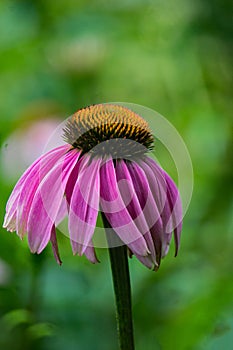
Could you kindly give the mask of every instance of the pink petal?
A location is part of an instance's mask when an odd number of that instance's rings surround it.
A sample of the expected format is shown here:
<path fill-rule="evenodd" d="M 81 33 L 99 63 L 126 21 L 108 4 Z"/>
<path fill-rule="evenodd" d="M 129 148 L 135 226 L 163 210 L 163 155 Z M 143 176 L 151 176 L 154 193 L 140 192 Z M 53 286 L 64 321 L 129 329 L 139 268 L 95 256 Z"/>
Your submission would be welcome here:
<path fill-rule="evenodd" d="M 141 197 L 141 192 L 148 195 L 149 187 L 148 189 L 148 185 L 145 181 L 142 188 L 141 186 L 139 193 L 137 190 L 139 186 L 134 187 L 135 183 L 133 181 L 129 171 L 125 162 L 123 160 L 116 163 L 116 176 L 118 183 L 118 187 L 122 198 L 124 202 L 131 217 L 136 225 L 138 229 L 144 237 L 153 259 L 155 262 L 155 251 L 153 241 L 150 232 L 150 228 L 144 214 L 144 211 L 142 207 L 138 197 Z"/>
<path fill-rule="evenodd" d="M 69 210 L 72 195 L 73 193 L 74 187 L 76 183 L 78 177 L 80 165 L 83 163 L 80 161 L 79 161 L 73 170 L 68 180 L 65 192 L 68 208 Z M 99 262 L 96 256 L 92 241 L 90 241 L 84 253 L 84 254 L 87 258 L 87 259 L 93 263 L 95 263 Z M 75 254 L 77 253 L 79 248 L 78 243 L 74 241 L 71 238 L 71 242 L 73 253 Z"/>
<path fill-rule="evenodd" d="M 157 204 L 155 200 L 149 184 L 145 173 L 139 165 L 135 162 L 130 162 L 132 163 L 127 164 L 129 171 L 131 175 L 135 190 L 138 198 L 146 220 L 150 228 L 150 232 L 153 242 L 156 254 L 156 263 L 158 264 L 160 263 L 161 255 L 163 240 L 163 226 L 159 211 L 157 207 Z"/>
<path fill-rule="evenodd" d="M 72 150 L 64 155 L 47 174 L 39 185 L 34 196 L 31 207 L 28 220 L 28 240 L 31 251 L 39 253 L 44 249 L 50 239 L 52 227 L 57 217 L 63 198 L 66 185 L 71 172 L 78 160 L 80 153 L 75 150 Z"/>
<path fill-rule="evenodd" d="M 66 200 L 67 202 L 68 208 L 69 210 L 71 199 L 76 182 L 78 178 L 80 166 L 82 163 L 82 157 L 77 163 L 73 170 L 72 171 L 68 180 L 65 191 Z"/>
<path fill-rule="evenodd" d="M 52 244 L 52 248 L 53 250 L 54 256 L 58 264 L 61 265 L 62 263 L 62 261 L 61 261 L 58 249 L 57 239 L 56 234 L 55 225 L 53 225 L 52 228 L 51 233 L 50 240 Z"/>
<path fill-rule="evenodd" d="M 161 240 L 162 244 L 162 248 L 161 257 L 164 257 L 166 252 L 168 251 L 170 240 L 171 234 L 166 232 L 166 226 L 171 214 L 170 207 L 167 198 L 167 183 L 164 174 L 163 170 L 154 162 L 152 163 L 150 158 L 146 157 L 145 160 L 140 162 L 140 166 L 144 171 L 148 181 L 152 194 L 157 205 L 162 222 L 163 239 Z"/>
<path fill-rule="evenodd" d="M 40 163 L 41 163 L 42 159 L 46 160 L 49 157 L 55 153 L 60 150 L 62 150 L 62 153 L 66 152 L 69 146 L 65 145 L 66 146 L 62 146 L 43 155 L 38 159 L 26 170 L 17 183 L 14 188 L 8 200 L 6 207 L 6 213 L 3 226 L 4 227 L 11 231 L 15 231 L 16 229 L 16 221 L 17 213 L 19 198 L 23 190 L 25 183 L 26 180 L 30 175 L 31 174 L 35 172 L 35 169 L 38 169 Z"/>
<path fill-rule="evenodd" d="M 163 169 L 162 169 L 153 161 L 148 157 L 144 157 L 146 158 L 144 160 L 139 162 L 140 167 L 141 167 L 146 175 L 151 191 L 153 188 L 153 194 L 157 195 L 154 195 L 154 199 L 157 205 L 158 211 L 159 209 L 159 214 L 161 214 L 164 208 L 165 204 L 167 200 L 167 185 Z"/>
<path fill-rule="evenodd" d="M 182 206 L 181 201 L 178 190 L 175 184 L 168 174 L 162 169 L 151 159 L 147 156 L 146 162 L 154 173 L 155 178 L 158 171 L 162 171 L 166 184 L 165 183 L 166 193 L 166 200 L 163 211 L 162 211 L 161 215 L 164 225 L 165 245 L 163 248 L 163 256 L 165 256 L 168 251 L 172 231 L 174 231 L 175 243 L 176 248 L 175 255 L 176 257 L 178 250 L 180 241 L 180 237 L 182 226 Z M 164 180 L 162 186 L 164 189 Z M 151 182 L 152 186 L 153 188 L 153 184 Z"/>
<path fill-rule="evenodd" d="M 126 207 L 121 195 L 118 187 L 114 165 L 112 159 L 108 159 L 102 166 L 100 172 L 100 184 L 101 182 L 100 192 L 101 196 L 100 201 L 101 205 L 101 209 L 104 213 L 109 223 L 114 230 L 123 242 L 128 245 L 132 252 L 139 255 L 146 256 L 149 252 L 145 239 L 141 233 L 138 229 Z"/>
<path fill-rule="evenodd" d="M 168 202 L 170 206 L 171 214 L 170 220 L 167 224 L 166 230 L 174 230 L 175 246 L 175 257 L 178 253 L 178 252 L 180 244 L 180 238 L 182 227 L 182 205 L 178 190 L 175 184 L 168 174 L 165 173 L 165 175 L 168 187 Z"/>
<path fill-rule="evenodd" d="M 165 236 L 165 241 L 163 247 L 162 257 L 165 257 L 167 254 L 169 250 L 170 245 L 172 236 L 172 233 L 166 233 Z"/>
<path fill-rule="evenodd" d="M 21 189 L 20 195 L 18 201 L 17 216 L 16 229 L 19 236 L 22 237 L 27 233 L 27 226 L 29 214 L 34 197 L 39 185 L 44 178 L 47 174 L 52 168 L 68 150 L 67 146 L 62 146 L 53 150 L 42 156 L 40 160 L 28 175 Z"/>
<path fill-rule="evenodd" d="M 137 254 L 134 254 L 139 261 L 148 268 L 152 270 L 156 270 L 158 267 L 158 263 L 155 261 L 153 260 L 151 255 L 146 256 L 142 256 Z"/>
<path fill-rule="evenodd" d="M 91 244 L 89 241 L 89 244 L 85 250 L 84 254 L 87 258 L 88 260 L 94 264 L 99 262 L 99 261 L 96 255 L 95 250 L 91 241 Z"/>
<path fill-rule="evenodd" d="M 64 219 L 67 215 L 68 213 L 67 206 L 67 202 L 65 196 L 62 200 L 62 202 L 58 212 L 57 216 L 55 220 L 55 225 L 58 226 Z"/>
<path fill-rule="evenodd" d="M 100 187 L 99 172 L 101 160 L 92 158 L 86 155 L 80 161 L 79 170 L 79 174 L 73 190 L 70 203 L 69 218 L 69 229 L 73 252 L 82 255 L 90 244 L 96 226 L 96 222 L 99 208 L 99 195 Z M 87 256 L 92 251 L 94 257 L 94 250 L 88 249 Z M 69 193 L 72 190 L 67 189 Z"/>

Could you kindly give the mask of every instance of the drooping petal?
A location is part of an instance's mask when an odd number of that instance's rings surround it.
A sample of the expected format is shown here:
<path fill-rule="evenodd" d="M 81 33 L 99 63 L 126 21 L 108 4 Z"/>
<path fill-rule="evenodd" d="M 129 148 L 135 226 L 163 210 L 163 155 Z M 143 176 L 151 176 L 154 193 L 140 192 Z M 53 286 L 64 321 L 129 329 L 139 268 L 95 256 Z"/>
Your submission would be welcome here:
<path fill-rule="evenodd" d="M 116 171 L 116 179 L 118 184 L 118 188 L 122 199 L 132 219 L 135 223 L 139 230 L 143 235 L 149 231 L 149 227 L 144 215 L 143 210 L 140 205 L 140 203 L 136 192 L 135 191 L 134 185 L 129 171 L 124 160 L 116 161 L 115 173 Z M 146 193 L 148 189 L 145 185 L 145 187 L 141 188 L 141 191 L 146 191 Z"/>
<path fill-rule="evenodd" d="M 71 172 L 78 160 L 80 153 L 75 150 L 72 150 L 64 155 L 47 174 L 39 185 L 34 196 L 31 207 L 28 220 L 28 240 L 31 251 L 39 253 L 44 249 L 50 239 L 52 227 L 57 217 L 59 209 L 61 205 L 65 190 L 66 185 Z"/>
<path fill-rule="evenodd" d="M 149 157 L 145 157 L 145 159 L 139 161 L 139 165 L 143 170 L 147 178 L 149 185 L 150 189 L 152 190 L 155 202 L 156 202 L 159 213 L 161 215 L 167 200 L 167 185 L 163 169 L 161 168 L 154 162 L 151 164 L 151 160 Z M 151 168 L 152 164 L 153 164 L 153 168 Z"/>
<path fill-rule="evenodd" d="M 159 266 L 159 265 L 151 255 L 146 256 L 142 256 L 134 253 L 134 254 L 139 261 L 144 265 L 151 270 L 157 270 Z"/>
<path fill-rule="evenodd" d="M 148 194 L 149 189 L 146 182 L 141 188 L 139 194 L 136 187 L 135 190 L 133 179 L 132 181 L 131 175 L 126 164 L 124 160 L 116 162 L 116 175 L 118 186 L 121 196 L 132 219 L 136 225 L 138 229 L 144 237 L 146 241 L 150 254 L 146 259 L 143 260 L 147 262 L 147 268 L 149 261 L 153 266 L 153 262 L 156 263 L 155 252 L 154 246 L 150 231 L 150 228 L 146 220 L 144 211 L 139 200 L 138 196 L 141 197 L 141 192 Z"/>
<path fill-rule="evenodd" d="M 71 198 L 69 212 L 69 230 L 72 247 L 74 254 L 82 255 L 87 249 L 87 257 L 89 256 L 94 261 L 95 254 L 93 248 L 92 250 L 90 244 L 95 229 L 99 206 L 100 178 L 99 172 L 101 161 L 101 159 L 90 159 L 89 155 L 84 155 L 80 161 L 78 177 L 74 186 Z M 66 192 L 72 192 L 68 187 Z"/>
<path fill-rule="evenodd" d="M 152 193 L 145 173 L 141 167 L 135 162 L 130 162 L 127 166 L 131 175 L 135 190 L 145 217 L 150 229 L 150 233 L 152 238 L 155 250 L 156 262 L 159 266 L 161 258 L 163 241 L 163 226 L 159 211 L 154 197 Z"/>
<path fill-rule="evenodd" d="M 50 240 L 52 244 L 53 253 L 56 260 L 59 265 L 63 264 L 62 263 L 61 259 L 60 258 L 58 247 L 56 233 L 55 225 L 53 225 L 52 228 L 51 233 Z"/>
<path fill-rule="evenodd" d="M 35 173 L 37 172 L 41 165 L 47 162 L 47 160 L 51 158 L 56 160 L 56 154 L 59 153 L 59 156 L 67 151 L 70 146 L 65 145 L 52 150 L 43 155 L 34 162 L 24 173 L 18 181 L 15 186 L 8 200 L 6 207 L 6 212 L 4 220 L 3 227 L 5 227 L 11 231 L 16 231 L 16 220 L 19 201 L 19 198 L 25 190 L 28 186 L 30 190 L 30 182 L 25 187 L 25 183 L 28 178 L 32 179 Z"/>
<path fill-rule="evenodd" d="M 82 164 L 81 159 L 77 162 L 77 163 L 73 170 L 72 171 L 68 180 L 67 183 L 65 191 L 65 195 L 67 203 L 68 210 L 69 210 L 71 199 L 75 185 L 77 181 L 79 173 L 80 165 Z"/>
<path fill-rule="evenodd" d="M 96 255 L 95 250 L 93 246 L 92 242 L 91 240 L 88 244 L 87 248 L 85 249 L 84 254 L 87 258 L 88 260 L 94 264 L 99 263 L 99 261 Z"/>
<path fill-rule="evenodd" d="M 169 221 L 167 224 L 166 230 L 169 231 L 173 230 L 174 232 L 175 244 L 175 257 L 177 254 L 179 249 L 180 243 L 180 238 L 182 227 L 182 205 L 178 190 L 175 184 L 172 179 L 171 179 L 167 173 L 165 173 L 165 177 L 167 182 L 168 188 L 168 200 L 170 207 L 171 212 L 171 216 Z"/>
<path fill-rule="evenodd" d="M 171 215 L 171 212 L 167 197 L 167 191 L 168 193 L 167 184 L 163 171 L 155 162 L 151 163 L 151 159 L 146 157 L 144 161 L 139 162 L 140 166 L 143 170 L 147 178 L 149 185 L 151 191 L 158 208 L 159 213 L 162 221 L 162 236 L 163 234 L 162 243 L 162 248 L 161 257 L 164 257 L 168 251 L 170 241 L 171 237 L 171 233 L 166 233 L 166 226 L 169 219 Z"/>
<path fill-rule="evenodd" d="M 17 209 L 17 205 L 18 201 L 22 188 L 23 185 L 27 177 L 35 166 L 38 164 L 41 158 L 41 157 L 38 159 L 25 171 L 16 184 L 7 202 L 6 207 L 6 213 L 5 215 L 3 227 L 7 227 L 9 223 L 10 219 L 16 211 Z"/>
<path fill-rule="evenodd" d="M 172 237 L 172 233 L 165 233 L 165 239 L 163 247 L 163 250 L 162 257 L 165 257 L 167 254 L 169 250 Z"/>
<path fill-rule="evenodd" d="M 116 173 L 114 167 L 113 160 L 109 158 L 102 166 L 100 170 L 100 195 L 101 195 L 100 199 L 101 209 L 104 213 L 109 223 L 114 230 L 123 242 L 130 248 L 132 252 L 140 255 L 145 256 L 149 254 L 149 250 L 144 237 L 138 229 L 126 207 L 119 190 L 117 182 Z"/>
<path fill-rule="evenodd" d="M 16 226 L 17 234 L 22 238 L 27 232 L 27 226 L 29 214 L 34 197 L 39 185 L 45 177 L 54 166 L 61 158 L 61 157 L 65 155 L 68 150 L 67 146 L 61 146 L 51 151 L 44 155 L 41 159 L 31 171 L 26 178 L 24 183 L 21 189 L 20 195 L 18 200 L 17 217 Z"/>
<path fill-rule="evenodd" d="M 150 168 L 154 173 L 155 177 L 158 173 L 158 171 L 162 171 L 164 179 L 165 179 L 166 197 L 165 205 L 161 214 L 164 226 L 164 234 L 166 237 L 163 256 L 165 256 L 168 251 L 169 246 L 171 238 L 171 234 L 174 230 L 175 244 L 176 247 L 175 254 L 176 257 L 178 251 L 180 239 L 181 230 L 182 226 L 182 206 L 181 201 L 178 190 L 175 184 L 168 174 L 162 169 L 158 165 L 155 161 L 148 157 L 147 156 L 146 162 Z M 162 187 L 160 188 L 164 187 L 164 181 Z"/>
<path fill-rule="evenodd" d="M 66 190 L 65 189 L 66 200 L 68 207 L 68 211 L 69 211 L 71 199 L 76 182 L 78 177 L 80 165 L 83 163 L 80 160 L 76 165 L 71 174 L 67 183 Z M 88 245 L 84 253 L 84 254 L 87 258 L 87 259 L 93 263 L 95 263 L 99 262 L 96 256 L 96 254 L 93 245 L 92 240 L 91 240 Z M 77 255 L 78 249 L 78 243 L 74 241 L 71 238 L 71 242 L 73 253 Z"/>
<path fill-rule="evenodd" d="M 58 226 L 63 220 L 67 215 L 68 214 L 67 205 L 67 201 L 65 197 L 63 197 L 62 200 L 61 204 L 56 217 L 55 222 L 55 226 Z"/>

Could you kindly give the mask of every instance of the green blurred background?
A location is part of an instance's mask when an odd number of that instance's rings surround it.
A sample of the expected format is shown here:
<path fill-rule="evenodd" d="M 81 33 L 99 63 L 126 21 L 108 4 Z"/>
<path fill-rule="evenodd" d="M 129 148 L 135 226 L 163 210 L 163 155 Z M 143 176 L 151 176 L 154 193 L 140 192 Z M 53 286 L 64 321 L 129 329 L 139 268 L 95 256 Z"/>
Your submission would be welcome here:
<path fill-rule="evenodd" d="M 134 258 L 130 262 L 133 293 L 133 307 L 137 350 L 203 349 L 208 350 L 229 349 L 233 341 L 233 298 L 232 259 L 233 254 L 232 189 L 232 120 L 229 114 L 232 110 L 231 47 L 232 29 L 230 1 L 184 0 L 166 1 L 134 0 L 103 0 L 91 1 L 59 0 L 9 1 L 1 0 L 0 5 L 0 86 L 1 190 L 0 215 L 3 222 L 6 201 L 18 177 L 40 151 L 46 141 L 46 129 L 50 133 L 56 125 L 82 106 L 111 101 L 130 102 L 147 106 L 160 112 L 175 126 L 185 141 L 193 161 L 195 182 L 192 201 L 185 219 L 180 254 L 175 260 L 172 246 L 168 256 L 157 273 L 149 271 Z M 60 268 L 53 259 L 50 246 L 39 256 L 30 254 L 26 242 L 0 228 L 0 348 L 18 350 L 24 349 L 47 350 L 80 349 L 117 350 L 114 309 L 114 299 L 107 250 L 97 251 L 101 263 L 94 266 L 83 257 L 73 257 L 68 239 L 59 234 L 59 243 L 63 264 Z M 156 154 L 167 170 L 173 174 L 173 168 L 166 164 L 166 155 L 158 146 Z"/>

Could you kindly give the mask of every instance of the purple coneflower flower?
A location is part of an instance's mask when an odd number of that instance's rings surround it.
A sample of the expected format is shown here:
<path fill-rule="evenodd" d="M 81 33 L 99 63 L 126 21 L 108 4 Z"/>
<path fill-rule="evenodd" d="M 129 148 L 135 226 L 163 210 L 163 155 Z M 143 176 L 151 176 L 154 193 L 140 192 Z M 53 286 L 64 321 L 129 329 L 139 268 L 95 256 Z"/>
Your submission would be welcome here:
<path fill-rule="evenodd" d="M 153 269 L 158 269 L 161 258 L 167 254 L 173 231 L 175 239 L 175 256 L 178 252 L 182 221 L 181 203 L 177 187 L 169 176 L 147 153 L 153 146 L 153 137 L 145 120 L 127 108 L 117 105 L 101 104 L 88 107 L 77 111 L 68 121 L 64 130 L 64 136 L 67 144 L 56 148 L 43 155 L 30 166 L 18 181 L 7 203 L 4 225 L 10 231 L 15 231 L 22 239 L 27 233 L 30 248 L 33 253 L 41 253 L 47 245 L 51 241 L 56 260 L 60 264 L 56 235 L 56 227 L 67 214 L 69 231 L 73 253 L 86 256 L 93 263 L 97 262 L 95 251 L 92 243 L 98 212 L 101 211 L 121 242 L 128 247 L 130 255 L 134 254 L 146 267 Z"/>

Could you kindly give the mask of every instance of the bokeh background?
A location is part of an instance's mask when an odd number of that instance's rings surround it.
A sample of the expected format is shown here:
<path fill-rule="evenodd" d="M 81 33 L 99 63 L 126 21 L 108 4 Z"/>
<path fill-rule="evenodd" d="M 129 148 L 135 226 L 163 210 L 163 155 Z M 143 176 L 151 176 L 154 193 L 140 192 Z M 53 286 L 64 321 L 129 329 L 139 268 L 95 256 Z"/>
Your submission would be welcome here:
<path fill-rule="evenodd" d="M 160 112 L 176 127 L 186 143 L 193 162 L 195 183 L 192 201 L 185 219 L 180 254 L 175 260 L 172 247 L 158 272 L 150 272 L 134 258 L 130 262 L 132 283 L 135 336 L 138 350 L 203 349 L 208 350 L 229 349 L 233 342 L 233 297 L 232 258 L 233 254 L 232 189 L 232 116 L 231 41 L 232 37 L 231 2 L 222 0 L 177 0 L 173 1 L 147 0 L 101 0 L 93 1 L 57 0 L 11 1 L 1 0 L 0 5 L 0 110 L 1 167 L 0 182 L 1 187 L 0 216 L 3 222 L 5 204 L 14 184 L 23 171 L 41 152 L 48 137 L 57 125 L 79 108 L 92 104 L 111 101 L 130 102 L 147 106 Z M 100 264 L 93 266 L 83 257 L 73 257 L 68 239 L 59 233 L 60 250 L 63 262 L 62 268 L 56 265 L 49 246 L 40 256 L 30 254 L 26 240 L 22 242 L 14 233 L 10 234 L 1 228 L 0 245 L 0 348 L 18 350 L 26 349 L 51 350 L 77 349 L 113 350 L 117 348 L 113 291 L 107 251 L 98 249 Z M 164 150 L 157 144 L 156 155 L 167 171 L 176 176 Z"/>

